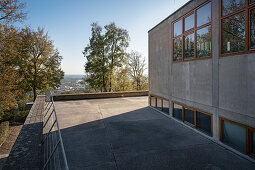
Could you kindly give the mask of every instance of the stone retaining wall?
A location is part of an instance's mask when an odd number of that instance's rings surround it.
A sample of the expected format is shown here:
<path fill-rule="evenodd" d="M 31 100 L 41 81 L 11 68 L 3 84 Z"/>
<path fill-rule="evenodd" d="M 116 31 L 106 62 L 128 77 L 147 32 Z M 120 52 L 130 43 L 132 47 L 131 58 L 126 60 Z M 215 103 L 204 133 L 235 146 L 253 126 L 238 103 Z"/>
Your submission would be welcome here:
<path fill-rule="evenodd" d="M 133 91 L 131 92 L 109 92 L 95 93 L 91 93 L 73 94 L 66 94 L 54 95 L 53 97 L 54 101 L 71 100 L 76 100 L 91 99 L 108 98 L 126 97 L 146 96 L 148 96 L 148 91 Z"/>

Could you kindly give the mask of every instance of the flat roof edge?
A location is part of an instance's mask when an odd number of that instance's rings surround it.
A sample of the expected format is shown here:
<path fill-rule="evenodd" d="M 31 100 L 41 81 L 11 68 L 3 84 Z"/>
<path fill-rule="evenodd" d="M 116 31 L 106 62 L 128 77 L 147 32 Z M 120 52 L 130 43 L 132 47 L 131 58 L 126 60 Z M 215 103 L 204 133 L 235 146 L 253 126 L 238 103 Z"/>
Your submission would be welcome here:
<path fill-rule="evenodd" d="M 160 22 L 148 31 L 148 33 L 157 27 L 161 24 L 168 19 L 173 15 L 179 11 L 187 5 L 192 1 L 194 0 L 190 0 L 187 2 L 175 11 L 167 17 Z"/>

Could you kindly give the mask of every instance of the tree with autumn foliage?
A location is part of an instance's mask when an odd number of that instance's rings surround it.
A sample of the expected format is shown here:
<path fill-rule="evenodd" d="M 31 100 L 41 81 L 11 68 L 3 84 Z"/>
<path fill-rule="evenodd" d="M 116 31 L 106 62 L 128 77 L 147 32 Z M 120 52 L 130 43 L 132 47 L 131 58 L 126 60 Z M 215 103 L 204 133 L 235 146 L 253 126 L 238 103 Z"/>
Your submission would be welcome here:
<path fill-rule="evenodd" d="M 64 73 L 60 66 L 61 66 L 62 55 L 60 57 L 58 50 L 54 46 L 53 41 L 49 37 L 47 33 L 45 33 L 44 29 L 40 28 L 36 30 L 32 29 L 28 27 L 21 31 L 20 36 L 21 34 L 22 50 L 22 59 L 23 59 L 20 63 L 20 69 L 22 74 L 24 78 L 21 83 L 26 91 L 33 91 L 34 101 L 36 98 L 38 90 L 51 90 L 55 88 L 60 86 L 60 80 L 64 78 Z"/>

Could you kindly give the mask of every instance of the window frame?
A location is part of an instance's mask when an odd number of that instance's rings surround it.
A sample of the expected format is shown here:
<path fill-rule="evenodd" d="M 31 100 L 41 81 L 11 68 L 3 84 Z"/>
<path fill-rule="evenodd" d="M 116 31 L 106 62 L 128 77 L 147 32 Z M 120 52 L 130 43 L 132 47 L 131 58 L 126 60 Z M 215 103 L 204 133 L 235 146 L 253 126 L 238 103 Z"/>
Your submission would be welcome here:
<path fill-rule="evenodd" d="M 250 19 L 250 11 L 253 9 L 255 9 L 255 3 L 250 3 L 250 0 L 245 0 L 245 7 L 236 11 L 230 13 L 224 16 L 222 15 L 223 11 L 223 0 L 220 0 L 220 22 L 220 35 L 219 33 L 220 47 L 219 49 L 220 53 L 220 57 L 230 56 L 237 55 L 246 54 L 255 53 L 255 48 L 251 48 L 251 36 L 250 38 L 251 33 L 250 26 L 251 26 Z M 238 14 L 242 13 L 243 11 L 245 14 L 245 50 L 240 52 L 235 52 L 223 54 L 222 51 L 222 20 L 223 20 L 230 17 L 235 15 Z"/>
<path fill-rule="evenodd" d="M 150 106 L 152 106 L 154 109 L 154 106 L 151 105 L 151 101 L 151 97 L 155 97 L 155 105 L 155 109 L 159 110 L 158 108 L 159 106 L 160 110 L 160 111 L 164 112 L 163 111 L 163 102 L 164 100 L 168 102 L 169 114 L 170 116 L 170 101 L 168 99 L 161 97 L 158 96 L 153 94 L 150 94 L 149 101 Z M 157 105 L 158 100 L 162 101 L 161 102 L 160 106 Z"/>
<path fill-rule="evenodd" d="M 245 128 L 246 132 L 246 154 L 250 156 L 252 153 L 252 140 L 251 138 L 252 132 L 255 132 L 255 128 L 253 128 L 251 127 L 235 121 L 233 121 L 223 117 L 219 117 L 219 128 L 220 140 L 223 144 L 223 133 L 222 129 L 223 125 L 223 121 L 226 121 L 230 123 L 235 124 L 244 128 Z M 231 145 L 230 147 L 232 148 Z"/>
<path fill-rule="evenodd" d="M 172 35 L 171 39 L 172 45 L 172 63 L 187 62 L 185 61 L 201 60 L 208 59 L 212 58 L 212 52 L 213 46 L 212 41 L 212 4 L 211 0 L 207 0 L 207 1 L 198 6 L 184 15 L 173 21 L 172 24 L 171 29 L 172 27 Z M 209 56 L 198 58 L 197 57 L 197 49 L 196 51 L 197 45 L 197 31 L 208 26 L 210 26 L 211 28 L 211 33 L 210 31 L 211 37 L 211 55 Z M 211 21 L 198 27 L 197 26 L 197 10 L 207 4 L 210 3 L 211 3 Z M 184 48 L 185 42 L 184 37 L 190 34 L 191 34 L 194 33 L 194 57 L 191 57 L 187 59 L 184 59 Z M 182 59 L 179 61 L 174 61 L 174 40 L 181 37 L 182 37 Z M 185 30 L 185 18 L 186 18 L 193 14 L 194 16 L 194 27 L 186 31 Z M 178 21 L 182 20 L 182 34 L 177 36 L 174 35 L 174 24 L 178 22 Z"/>
<path fill-rule="evenodd" d="M 199 109 L 196 109 L 180 103 L 175 101 L 172 101 L 172 117 L 177 120 L 181 121 L 186 124 L 190 126 L 207 135 L 213 137 L 213 114 L 205 112 Z M 197 112 L 199 112 L 206 115 L 210 116 L 211 126 L 211 134 L 207 133 L 206 133 L 203 131 L 197 128 Z M 190 123 L 186 123 L 187 121 L 183 120 L 185 119 L 185 108 L 189 109 L 190 110 L 194 111 L 194 125 Z M 182 120 L 176 119 L 174 116 L 174 104 L 176 104 L 182 106 Z"/>

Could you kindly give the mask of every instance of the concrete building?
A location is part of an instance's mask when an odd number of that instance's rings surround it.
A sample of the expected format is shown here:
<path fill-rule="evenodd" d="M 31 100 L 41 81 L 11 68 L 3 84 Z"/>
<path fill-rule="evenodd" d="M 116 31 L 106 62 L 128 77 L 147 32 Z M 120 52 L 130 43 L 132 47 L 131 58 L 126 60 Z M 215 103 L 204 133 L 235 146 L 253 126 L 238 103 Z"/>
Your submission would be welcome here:
<path fill-rule="evenodd" d="M 180 122 L 206 134 L 210 138 L 228 147 L 229 146 L 239 153 L 245 154 L 249 157 L 254 157 L 255 151 L 255 113 L 254 109 L 255 105 L 255 0 L 191 0 L 182 7 L 169 16 L 149 31 L 149 83 L 150 105 L 164 112 Z"/>

